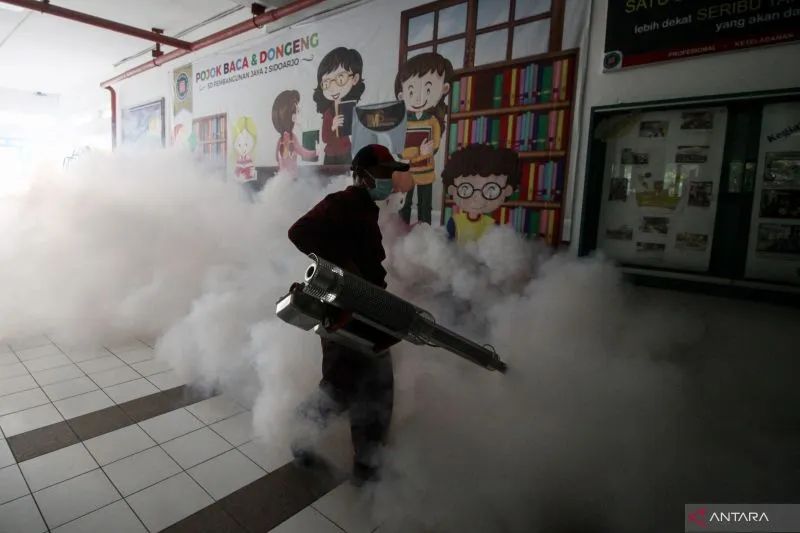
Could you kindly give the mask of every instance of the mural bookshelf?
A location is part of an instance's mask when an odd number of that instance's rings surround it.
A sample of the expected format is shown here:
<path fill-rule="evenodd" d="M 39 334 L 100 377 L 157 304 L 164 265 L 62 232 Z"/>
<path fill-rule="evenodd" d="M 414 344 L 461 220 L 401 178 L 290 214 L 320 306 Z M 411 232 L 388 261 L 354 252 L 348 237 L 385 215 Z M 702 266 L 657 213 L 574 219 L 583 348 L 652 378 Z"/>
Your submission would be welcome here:
<path fill-rule="evenodd" d="M 573 107 L 577 50 L 568 50 L 456 71 L 450 95 L 446 146 L 448 159 L 457 149 L 475 143 L 516 150 L 519 157 L 519 185 L 513 194 L 493 216 L 498 224 L 508 224 L 527 236 L 544 238 L 549 245 L 557 246 L 560 242 L 563 206 Z M 446 222 L 459 209 L 446 193 L 443 197 L 442 224 Z"/>
<path fill-rule="evenodd" d="M 227 159 L 227 114 L 218 114 L 198 118 L 193 121 L 193 131 L 197 144 L 196 152 L 204 159 L 216 167 L 225 168 Z"/>

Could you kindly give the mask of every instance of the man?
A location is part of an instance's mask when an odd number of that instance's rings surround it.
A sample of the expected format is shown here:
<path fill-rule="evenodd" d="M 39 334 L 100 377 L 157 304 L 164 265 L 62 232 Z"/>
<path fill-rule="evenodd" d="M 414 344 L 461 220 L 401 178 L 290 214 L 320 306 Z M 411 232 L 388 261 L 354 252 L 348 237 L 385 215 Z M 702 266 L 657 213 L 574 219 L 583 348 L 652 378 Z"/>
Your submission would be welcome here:
<path fill-rule="evenodd" d="M 289 230 L 289 239 L 305 254 L 313 253 L 382 288 L 386 288 L 386 272 L 381 263 L 386 257 L 378 224 L 379 209 L 375 202 L 385 200 L 396 189 L 407 189 L 411 182 L 407 174 L 410 165 L 397 162 L 385 146 L 369 145 L 360 150 L 352 160 L 354 184 L 339 192 L 329 195 L 295 223 Z M 331 414 L 350 410 L 351 435 L 354 451 L 353 481 L 357 484 L 377 479 L 378 452 L 385 439 L 391 419 L 393 400 L 393 375 L 391 358 L 388 352 L 378 357 L 370 357 L 334 342 L 322 339 L 322 379 L 320 383 L 320 394 L 300 407 L 302 416 L 324 425 Z M 292 452 L 303 463 L 313 462 L 313 454 L 299 443 L 294 443 Z"/>

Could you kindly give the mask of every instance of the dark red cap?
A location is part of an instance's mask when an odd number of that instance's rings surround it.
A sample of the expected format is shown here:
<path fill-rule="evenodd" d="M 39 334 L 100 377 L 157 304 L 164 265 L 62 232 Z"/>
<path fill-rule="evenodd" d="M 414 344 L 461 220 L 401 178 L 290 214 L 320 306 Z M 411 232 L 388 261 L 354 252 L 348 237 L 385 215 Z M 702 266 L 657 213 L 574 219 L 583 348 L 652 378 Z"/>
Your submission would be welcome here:
<path fill-rule="evenodd" d="M 370 144 L 360 149 L 352 160 L 351 170 L 358 168 L 368 168 L 376 166 L 386 167 L 396 170 L 404 171 L 409 170 L 410 166 L 408 164 L 396 161 L 390 152 L 385 146 L 377 144 Z"/>

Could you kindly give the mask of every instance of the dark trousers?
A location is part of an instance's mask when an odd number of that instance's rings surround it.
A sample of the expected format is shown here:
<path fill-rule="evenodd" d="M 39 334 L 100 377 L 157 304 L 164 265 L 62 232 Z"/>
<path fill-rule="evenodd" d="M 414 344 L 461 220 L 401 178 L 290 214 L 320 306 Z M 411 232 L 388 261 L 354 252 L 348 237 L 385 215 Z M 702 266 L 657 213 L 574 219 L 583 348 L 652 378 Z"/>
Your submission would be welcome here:
<path fill-rule="evenodd" d="M 393 373 L 391 357 L 388 352 L 382 357 L 372 357 L 364 355 L 344 346 L 322 339 L 323 358 L 322 363 L 323 377 L 319 386 L 322 394 L 318 395 L 305 403 L 301 408 L 301 415 L 324 427 L 331 416 L 349 410 L 350 423 L 355 462 L 368 466 L 376 466 L 378 449 L 385 441 L 391 419 L 393 404 Z"/>
<path fill-rule="evenodd" d="M 415 189 L 417 190 L 418 195 L 417 218 L 419 222 L 431 224 L 432 212 L 432 208 L 433 184 L 417 185 L 406 194 L 405 204 L 400 211 L 401 218 L 407 223 L 410 223 L 412 203 Z"/>

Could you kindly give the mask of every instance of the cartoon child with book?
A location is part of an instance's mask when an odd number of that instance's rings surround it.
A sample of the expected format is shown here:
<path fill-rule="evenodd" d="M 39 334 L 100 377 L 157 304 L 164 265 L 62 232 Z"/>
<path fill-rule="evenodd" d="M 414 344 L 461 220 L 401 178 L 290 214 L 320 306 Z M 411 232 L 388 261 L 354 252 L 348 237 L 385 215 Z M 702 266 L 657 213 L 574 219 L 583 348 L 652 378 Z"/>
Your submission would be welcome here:
<path fill-rule="evenodd" d="M 351 138 L 353 109 L 365 90 L 363 75 L 363 59 L 357 50 L 338 47 L 327 54 L 320 63 L 317 74 L 317 85 L 314 91 L 313 99 L 316 104 L 318 113 L 322 114 L 323 121 L 321 136 L 325 146 L 324 165 L 342 164 L 350 164 L 352 156 L 351 151 Z"/>
<path fill-rule="evenodd" d="M 244 183 L 256 180 L 255 166 L 252 157 L 257 138 L 257 131 L 255 123 L 251 117 L 245 116 L 241 116 L 234 122 L 233 129 L 233 145 L 236 155 L 236 160 L 234 172 L 237 181 Z"/>
<path fill-rule="evenodd" d="M 305 148 L 300 142 L 294 132 L 294 128 L 300 121 L 300 93 L 295 90 L 285 90 L 278 94 L 272 108 L 272 122 L 279 135 L 279 139 L 276 148 L 276 157 L 278 164 L 279 172 L 286 173 L 293 177 L 298 175 L 298 156 L 305 161 L 316 161 L 318 157 L 316 151 Z"/>
<path fill-rule="evenodd" d="M 407 112 L 407 131 L 402 158 L 409 161 L 418 199 L 417 218 L 419 222 L 431 224 L 433 186 L 436 176 L 434 157 L 440 146 L 448 106 L 446 100 L 451 87 L 450 81 L 453 74 L 453 68 L 449 60 L 436 53 L 424 53 L 411 58 L 401 66 L 395 80 L 395 92 L 399 100 L 404 100 Z M 410 223 L 411 211 L 414 189 L 407 193 L 406 201 L 400 215 L 406 223 Z"/>
<path fill-rule="evenodd" d="M 496 222 L 490 215 L 502 206 L 507 199 L 519 185 L 518 156 L 515 151 L 505 148 L 495 148 L 486 144 L 471 144 L 452 153 L 442 173 L 443 184 L 446 192 L 453 200 L 459 211 L 448 220 L 446 227 L 450 238 L 462 243 L 478 240 Z"/>

